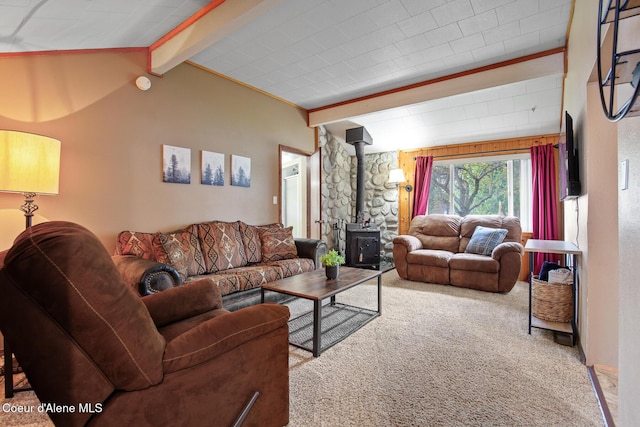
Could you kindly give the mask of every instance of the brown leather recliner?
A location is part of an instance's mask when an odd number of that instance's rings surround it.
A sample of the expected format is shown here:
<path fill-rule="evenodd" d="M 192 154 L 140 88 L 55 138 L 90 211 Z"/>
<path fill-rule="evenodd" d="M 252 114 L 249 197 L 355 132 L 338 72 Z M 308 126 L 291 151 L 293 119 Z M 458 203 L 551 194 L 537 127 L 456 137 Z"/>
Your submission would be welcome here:
<path fill-rule="evenodd" d="M 79 225 L 67 222 L 48 222 L 31 227 L 20 235 L 4 257 L 4 265 L 0 271 L 0 327 L 41 402 L 61 405 L 48 415 L 58 426 L 231 426 L 258 392 L 257 398 L 244 419 L 244 426 L 282 426 L 288 424 L 289 410 L 288 346 L 288 307 L 267 303 L 231 313 L 222 308 L 221 297 L 213 283 L 206 279 L 141 298 L 126 286 L 107 251 L 92 233 Z"/>

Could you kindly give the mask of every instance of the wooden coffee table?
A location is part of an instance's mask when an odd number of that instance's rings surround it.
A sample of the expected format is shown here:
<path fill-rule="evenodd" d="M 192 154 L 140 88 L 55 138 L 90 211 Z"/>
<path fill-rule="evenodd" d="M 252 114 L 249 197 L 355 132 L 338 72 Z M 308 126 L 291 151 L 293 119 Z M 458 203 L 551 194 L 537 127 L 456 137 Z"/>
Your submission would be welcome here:
<path fill-rule="evenodd" d="M 312 322 L 313 333 L 311 347 L 290 341 L 292 344 L 312 352 L 314 356 L 318 357 L 320 353 L 348 336 L 375 318 L 381 315 L 381 271 L 341 266 L 339 276 L 336 280 L 327 280 L 324 269 L 320 269 L 300 274 L 262 285 L 261 290 L 261 299 L 264 304 L 266 290 L 313 301 Z M 377 311 L 361 307 L 357 307 L 336 302 L 335 295 L 377 277 Z M 322 331 L 323 311 L 329 311 L 333 313 L 337 311 L 348 312 L 351 319 L 348 327 L 342 328 L 336 333 L 334 328 L 332 338 L 323 348 L 322 341 Z M 311 312 L 309 312 L 290 320 L 290 323 L 307 316 L 311 316 Z M 323 310 L 323 300 L 330 298 L 329 305 Z"/>

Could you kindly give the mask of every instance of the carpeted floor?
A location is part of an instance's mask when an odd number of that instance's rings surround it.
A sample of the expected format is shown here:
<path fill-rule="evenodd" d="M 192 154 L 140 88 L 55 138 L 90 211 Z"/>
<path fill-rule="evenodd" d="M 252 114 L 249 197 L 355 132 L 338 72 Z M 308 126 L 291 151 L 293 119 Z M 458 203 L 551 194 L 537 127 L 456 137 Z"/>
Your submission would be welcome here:
<path fill-rule="evenodd" d="M 394 270 L 383 274 L 383 314 L 317 358 L 302 350 L 290 346 L 290 426 L 591 426 L 603 425 L 598 405 L 584 365 L 580 363 L 577 349 L 556 344 L 550 332 L 537 330 L 528 335 L 528 286 L 522 281 L 507 295 L 493 294 L 448 286 L 432 285 L 401 280 Z M 337 300 L 356 305 L 363 303 L 375 308 L 375 284 L 371 282 L 339 295 Z"/>
<path fill-rule="evenodd" d="M 290 345 L 290 427 L 381 426 L 602 426 L 603 422 L 585 367 L 580 363 L 577 348 L 556 344 L 549 332 L 537 330 L 527 334 L 528 294 L 527 283 L 521 282 L 506 296 L 452 287 L 402 281 L 393 269 L 383 275 L 383 314 L 315 359 L 308 351 Z M 376 283 L 370 282 L 338 295 L 338 301 L 375 309 Z M 43 414 L 10 414 L 0 411 L 0 425 L 42 427 L 52 425 Z M 15 404 L 38 404 L 32 393 L 20 393 L 11 402 Z"/>

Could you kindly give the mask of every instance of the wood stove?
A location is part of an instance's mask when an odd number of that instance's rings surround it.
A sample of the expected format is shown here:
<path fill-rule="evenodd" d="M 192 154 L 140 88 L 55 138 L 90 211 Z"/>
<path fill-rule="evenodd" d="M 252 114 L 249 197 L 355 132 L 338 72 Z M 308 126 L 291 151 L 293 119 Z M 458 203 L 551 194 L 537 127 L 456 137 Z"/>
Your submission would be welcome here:
<path fill-rule="evenodd" d="M 366 267 L 379 269 L 380 263 L 380 231 L 374 226 L 367 228 L 363 228 L 361 224 L 351 223 L 346 225 L 346 265 L 356 267 Z"/>
<path fill-rule="evenodd" d="M 380 232 L 376 226 L 370 226 L 368 220 L 365 221 L 364 201 L 365 195 L 364 191 L 365 183 L 365 158 L 364 149 L 365 145 L 371 145 L 373 141 L 370 135 L 363 126 L 346 130 L 346 142 L 353 145 L 355 149 L 357 161 L 356 190 L 356 210 L 355 223 L 350 223 L 346 224 L 346 264 L 355 267 L 372 267 L 378 269 L 380 268 Z"/>

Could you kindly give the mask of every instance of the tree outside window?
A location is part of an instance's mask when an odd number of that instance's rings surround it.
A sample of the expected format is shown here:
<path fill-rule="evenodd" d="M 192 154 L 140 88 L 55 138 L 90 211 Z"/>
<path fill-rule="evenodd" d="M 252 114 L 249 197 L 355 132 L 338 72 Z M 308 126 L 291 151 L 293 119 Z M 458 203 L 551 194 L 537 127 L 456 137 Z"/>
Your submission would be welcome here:
<path fill-rule="evenodd" d="M 530 160 L 527 155 L 514 158 L 482 160 L 478 159 L 468 159 L 456 162 L 435 162 L 433 168 L 430 187 L 428 213 L 433 214 L 455 214 L 461 216 L 472 214 L 486 215 L 490 214 L 518 216 L 524 229 L 529 229 L 531 213 L 530 208 L 530 194 L 531 182 L 530 167 Z"/>

